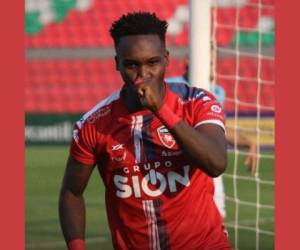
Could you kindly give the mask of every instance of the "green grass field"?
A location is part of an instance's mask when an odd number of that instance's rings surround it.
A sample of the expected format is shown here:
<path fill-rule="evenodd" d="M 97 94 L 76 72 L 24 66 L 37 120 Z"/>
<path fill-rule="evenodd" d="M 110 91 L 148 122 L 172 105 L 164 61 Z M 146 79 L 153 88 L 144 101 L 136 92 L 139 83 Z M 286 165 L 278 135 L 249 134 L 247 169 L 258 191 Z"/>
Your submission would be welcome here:
<path fill-rule="evenodd" d="M 234 156 L 230 152 L 228 168 L 224 177 L 224 181 L 227 199 L 226 203 L 227 209 L 226 225 L 228 229 L 231 242 L 234 249 L 247 250 L 257 249 L 256 244 L 263 250 L 274 249 L 274 211 L 273 207 L 274 197 L 274 187 L 272 183 L 274 182 L 274 158 L 262 158 L 259 165 L 259 178 L 256 179 L 261 182 L 256 182 L 254 177 L 251 177 L 242 165 L 244 157 L 241 155 L 236 159 L 238 164 L 234 168 Z M 61 180 L 63 174 L 68 153 L 68 147 L 64 146 L 28 146 L 26 149 L 26 249 L 41 249 L 54 250 L 66 249 L 63 239 L 58 220 L 58 197 Z M 86 236 L 89 250 L 108 250 L 112 248 L 109 230 L 107 224 L 104 201 L 104 191 L 102 182 L 96 170 L 95 171 L 85 193 L 85 197 L 87 206 L 87 223 Z M 232 178 L 233 173 L 241 178 Z M 261 204 L 259 210 L 255 204 Z"/>

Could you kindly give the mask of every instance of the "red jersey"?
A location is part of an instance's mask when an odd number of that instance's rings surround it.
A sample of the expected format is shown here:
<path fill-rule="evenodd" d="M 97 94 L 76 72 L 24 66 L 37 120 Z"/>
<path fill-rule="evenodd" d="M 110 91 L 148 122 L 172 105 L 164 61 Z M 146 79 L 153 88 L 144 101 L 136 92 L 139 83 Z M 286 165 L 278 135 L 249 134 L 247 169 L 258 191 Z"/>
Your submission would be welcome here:
<path fill-rule="evenodd" d="M 114 248 L 123 250 L 130 249 L 152 250 L 167 249 L 207 249 L 216 250 L 230 249 L 227 237 L 223 230 L 222 221 L 213 199 L 214 188 L 212 179 L 197 166 L 190 165 L 186 160 L 178 145 L 171 134 L 161 121 L 149 110 L 144 110 L 134 113 L 129 113 L 118 91 L 97 105 L 80 120 L 76 124 L 74 131 L 71 152 L 73 158 L 86 165 L 97 165 L 106 189 L 106 208 L 113 241 Z M 220 105 L 210 93 L 204 90 L 177 83 L 167 83 L 165 101 L 173 111 L 192 127 L 200 126 L 205 123 L 215 124 L 224 128 L 224 113 Z"/>

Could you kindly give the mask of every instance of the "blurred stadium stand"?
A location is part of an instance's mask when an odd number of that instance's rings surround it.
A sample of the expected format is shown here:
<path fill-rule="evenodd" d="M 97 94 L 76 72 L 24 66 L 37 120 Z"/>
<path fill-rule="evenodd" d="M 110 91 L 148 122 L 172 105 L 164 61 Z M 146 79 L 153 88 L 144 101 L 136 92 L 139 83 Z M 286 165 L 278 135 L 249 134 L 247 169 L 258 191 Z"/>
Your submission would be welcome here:
<path fill-rule="evenodd" d="M 26 0 L 25 28 L 26 32 L 25 41 L 26 49 L 26 112 L 31 113 L 39 112 L 80 113 L 88 110 L 100 100 L 122 86 L 122 81 L 114 67 L 112 48 L 113 44 L 108 32 L 111 22 L 125 12 L 143 10 L 156 12 L 160 17 L 170 20 L 170 33 L 167 37 L 168 45 L 174 53 L 166 76 L 180 75 L 183 71 L 183 58 L 186 54 L 188 45 L 187 0 L 116 0 L 112 1 L 108 0 Z M 269 111 L 274 109 L 274 62 L 273 58 L 274 38 L 274 0 L 261 0 L 262 8 L 257 8 L 258 0 L 248 0 L 246 5 L 238 7 L 228 5 L 229 1 L 216 0 L 219 5 L 216 18 L 217 23 L 216 42 L 220 50 L 216 70 L 216 81 L 225 88 L 227 96 L 226 103 L 227 111 L 234 111 L 234 102 L 237 98 L 241 106 L 239 111 L 256 111 L 258 102 L 261 110 Z M 258 41 L 262 44 L 261 52 L 267 55 L 260 58 L 251 56 L 251 50 L 257 50 Z M 233 51 L 236 45 L 246 53 L 238 56 L 225 54 L 226 50 Z M 75 56 L 68 56 L 67 50 L 74 50 Z M 239 78 L 236 78 L 236 68 L 238 64 Z M 177 53 L 182 48 L 186 48 L 185 52 Z M 237 21 L 240 28 L 236 31 Z M 92 52 L 87 56 L 86 51 Z"/>
<path fill-rule="evenodd" d="M 26 75 L 25 79 L 26 89 L 26 111 L 31 112 L 83 112 L 89 109 L 100 100 L 104 98 L 117 89 L 121 87 L 122 83 L 120 76 L 114 69 L 114 63 L 113 59 L 78 59 L 74 60 L 40 60 L 28 61 L 26 65 Z M 239 96 L 241 100 L 249 103 L 256 104 L 257 82 L 257 59 L 245 58 L 240 59 L 240 64 Z M 226 89 L 227 99 L 234 99 L 234 86 L 236 85 L 235 74 L 235 58 L 225 58 L 218 61 L 217 67 L 218 83 Z M 261 81 L 265 82 L 261 91 L 262 95 L 261 105 L 271 109 L 274 105 L 274 85 L 270 83 L 274 82 L 273 69 L 273 63 L 269 60 L 262 60 Z M 184 71 L 183 60 L 172 58 L 167 72 L 167 76 L 179 75 Z M 242 106 L 240 111 L 255 111 L 256 105 Z M 229 101 L 226 104 L 227 110 L 233 110 L 234 103 Z"/>

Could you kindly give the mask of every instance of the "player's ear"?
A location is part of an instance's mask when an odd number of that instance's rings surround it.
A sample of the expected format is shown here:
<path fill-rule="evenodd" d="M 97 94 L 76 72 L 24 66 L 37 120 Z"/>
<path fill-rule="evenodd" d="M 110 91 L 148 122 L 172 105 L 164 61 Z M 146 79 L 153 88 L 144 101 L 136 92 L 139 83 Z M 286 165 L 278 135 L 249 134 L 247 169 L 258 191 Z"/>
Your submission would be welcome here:
<path fill-rule="evenodd" d="M 169 51 L 167 50 L 165 50 L 165 56 L 164 54 L 165 60 L 165 65 L 168 66 L 169 64 Z"/>
<path fill-rule="evenodd" d="M 119 61 L 117 55 L 114 57 L 115 63 L 115 68 L 118 72 L 119 70 Z"/>

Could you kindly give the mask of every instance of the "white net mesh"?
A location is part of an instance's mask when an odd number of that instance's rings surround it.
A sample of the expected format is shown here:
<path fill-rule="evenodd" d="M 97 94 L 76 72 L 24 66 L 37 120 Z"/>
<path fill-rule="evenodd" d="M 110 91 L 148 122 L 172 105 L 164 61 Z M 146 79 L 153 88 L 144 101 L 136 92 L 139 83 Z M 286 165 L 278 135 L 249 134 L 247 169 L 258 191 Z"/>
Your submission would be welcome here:
<path fill-rule="evenodd" d="M 212 30 L 213 58 L 213 70 L 214 82 L 226 89 L 226 97 L 225 108 L 228 114 L 227 121 L 227 127 L 233 131 L 233 144 L 230 155 L 228 168 L 224 177 L 227 215 L 225 220 L 234 249 L 269 249 L 274 247 L 274 202 L 273 198 L 274 182 L 274 156 L 273 152 L 274 146 L 274 5 L 273 1 L 214 1 L 212 15 L 213 25 Z M 252 153 L 256 162 L 256 170 L 251 174 L 243 165 L 248 153 Z M 239 146 L 241 134 L 249 139 L 256 146 L 256 150 L 249 152 L 249 148 Z M 234 33 L 234 42 L 229 46 L 222 45 L 222 35 L 226 39 L 224 34 Z"/>

